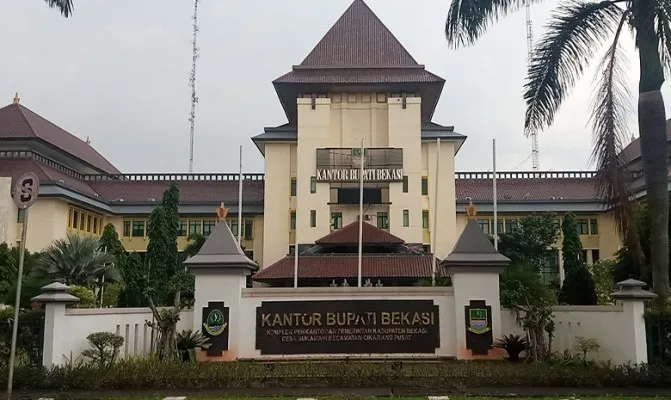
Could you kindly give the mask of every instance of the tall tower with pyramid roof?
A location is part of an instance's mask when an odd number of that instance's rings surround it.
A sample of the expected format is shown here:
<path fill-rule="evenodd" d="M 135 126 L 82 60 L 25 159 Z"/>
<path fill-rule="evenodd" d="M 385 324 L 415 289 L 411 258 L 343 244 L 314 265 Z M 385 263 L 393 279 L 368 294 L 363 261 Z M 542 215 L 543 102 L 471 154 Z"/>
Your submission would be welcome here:
<path fill-rule="evenodd" d="M 265 158 L 264 267 L 286 256 L 297 243 L 300 249 L 314 244 L 316 240 L 359 218 L 359 169 L 362 145 L 364 149 L 364 220 L 401 238 L 413 247 L 445 257 L 456 242 L 456 222 L 454 172 L 454 156 L 466 138 L 451 128 L 431 121 L 445 83 L 444 79 L 430 72 L 418 62 L 363 0 L 354 0 L 351 4 L 303 60 L 272 82 L 287 117 L 287 124 L 267 128 L 253 140 Z"/>

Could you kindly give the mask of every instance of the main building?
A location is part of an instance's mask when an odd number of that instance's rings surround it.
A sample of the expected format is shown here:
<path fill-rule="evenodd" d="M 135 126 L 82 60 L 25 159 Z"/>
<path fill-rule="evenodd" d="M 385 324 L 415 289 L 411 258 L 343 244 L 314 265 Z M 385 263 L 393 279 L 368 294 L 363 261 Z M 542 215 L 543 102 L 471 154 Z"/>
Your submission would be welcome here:
<path fill-rule="evenodd" d="M 343 275 L 339 269 L 352 267 L 344 257 L 358 241 L 359 169 L 363 158 L 365 242 L 367 250 L 386 257 L 371 258 L 370 268 L 382 269 L 389 279 L 413 269 L 426 276 L 427 260 L 448 256 L 466 223 L 464 208 L 471 199 L 479 208 L 478 223 L 486 233 L 492 233 L 492 173 L 455 171 L 455 158 L 467 138 L 452 127 L 432 120 L 445 81 L 417 62 L 362 0 L 355 0 L 301 63 L 273 82 L 288 122 L 281 126 L 265 128 L 263 133 L 251 138 L 265 158 L 265 174 L 243 174 L 243 225 L 237 223 L 238 175 L 225 173 L 167 174 L 122 174 L 88 143 L 67 132 L 22 105 L 18 97 L 0 112 L 0 199 L 0 240 L 17 245 L 24 219 L 11 200 L 11 180 L 30 170 L 38 175 L 42 183 L 39 201 L 32 207 L 26 245 L 29 250 L 40 250 L 70 232 L 99 236 L 105 223 L 114 223 L 127 251 L 146 251 L 147 241 L 147 217 L 171 181 L 178 183 L 181 193 L 179 246 L 185 246 L 189 233 L 209 234 L 216 221 L 215 208 L 223 201 L 230 210 L 232 232 L 242 229 L 242 245 L 249 256 L 260 265 L 259 280 L 287 279 L 288 257 L 298 245 L 302 270 L 315 281 Z M 568 210 L 578 214 L 578 227 L 588 263 L 614 255 L 620 244 L 611 215 L 605 212 L 595 187 L 595 175 L 590 172 L 503 172 L 498 174 L 498 233 L 515 229 L 521 217 L 535 213 L 556 213 L 558 220 Z M 561 276 L 560 255 L 543 272 L 547 280 Z M 636 140 L 624 152 L 633 165 L 641 159 Z"/>

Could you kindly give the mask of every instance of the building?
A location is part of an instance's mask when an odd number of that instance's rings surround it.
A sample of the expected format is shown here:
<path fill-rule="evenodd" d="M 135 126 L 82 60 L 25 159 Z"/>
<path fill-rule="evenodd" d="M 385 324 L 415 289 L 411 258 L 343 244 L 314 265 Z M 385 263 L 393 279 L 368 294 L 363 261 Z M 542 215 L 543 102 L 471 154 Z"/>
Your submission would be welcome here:
<path fill-rule="evenodd" d="M 24 218 L 11 201 L 11 180 L 30 170 L 42 179 L 40 198 L 30 210 L 27 249 L 40 250 L 72 231 L 99 236 L 105 223 L 114 224 L 127 251 L 146 251 L 146 219 L 171 181 L 178 183 L 181 193 L 179 247 L 185 246 L 189 233 L 209 234 L 216 221 L 215 210 L 223 200 L 229 210 L 229 223 L 234 234 L 241 228 L 244 249 L 263 269 L 285 261 L 298 243 L 299 253 L 310 252 L 357 221 L 359 206 L 359 170 L 364 147 L 364 220 L 367 226 L 394 239 L 394 252 L 424 252 L 423 265 L 434 256 L 441 259 L 449 254 L 466 223 L 465 208 L 470 198 L 479 207 L 478 224 L 489 234 L 493 228 L 491 173 L 455 171 L 455 158 L 467 138 L 452 127 L 431 120 L 445 81 L 418 63 L 362 0 L 355 0 L 301 63 L 273 82 L 289 122 L 280 126 L 267 128 L 252 139 L 265 159 L 265 174 L 243 174 L 243 226 L 237 227 L 238 174 L 122 174 L 86 141 L 81 140 L 22 105 L 17 95 L 13 103 L 0 109 L 0 177 L 0 241 L 18 244 Z M 605 212 L 595 188 L 594 172 L 502 172 L 498 174 L 498 232 L 513 230 L 521 217 L 535 213 L 557 213 L 558 217 L 569 210 L 577 214 L 587 262 L 610 256 L 620 247 L 612 217 Z M 560 276 L 560 258 L 544 272 L 548 278 Z M 314 277 L 324 282 L 329 277 Z"/>

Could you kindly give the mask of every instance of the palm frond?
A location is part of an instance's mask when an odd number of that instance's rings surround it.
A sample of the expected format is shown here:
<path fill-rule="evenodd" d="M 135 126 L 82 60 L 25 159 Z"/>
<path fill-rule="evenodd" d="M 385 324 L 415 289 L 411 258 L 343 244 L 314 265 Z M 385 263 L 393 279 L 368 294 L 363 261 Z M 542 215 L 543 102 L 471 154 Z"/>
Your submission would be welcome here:
<path fill-rule="evenodd" d="M 445 25 L 445 34 L 448 42 L 451 46 L 456 47 L 471 45 L 482 35 L 491 24 L 510 13 L 517 11 L 528 2 L 537 3 L 541 0 L 452 0 Z"/>
<path fill-rule="evenodd" d="M 671 1 L 667 0 L 657 0 L 655 11 L 656 32 L 659 39 L 659 52 L 663 66 L 667 75 L 671 73 Z"/>
<path fill-rule="evenodd" d="M 548 31 L 541 39 L 535 50 L 530 63 L 524 95 L 527 106 L 525 121 L 525 130 L 527 134 L 538 132 L 551 124 L 559 107 L 589 63 L 594 53 L 611 34 L 617 25 L 623 10 L 611 1 L 592 2 L 578 1 L 568 1 L 559 6 L 548 26 Z"/>
<path fill-rule="evenodd" d="M 614 214 L 618 231 L 624 238 L 628 247 L 642 260 L 643 254 L 638 236 L 633 198 L 630 188 L 632 177 L 622 156 L 623 142 L 630 136 L 627 121 L 632 113 L 631 98 L 627 83 L 628 61 L 619 44 L 620 35 L 629 13 L 625 12 L 620 19 L 613 42 L 607 50 L 598 67 L 600 74 L 591 107 L 591 119 L 595 144 L 591 157 L 597 164 L 597 187 L 601 197 Z"/>
<path fill-rule="evenodd" d="M 52 8 L 57 8 L 62 15 L 67 18 L 71 16 L 74 8 L 73 0 L 45 0 L 48 6 Z"/>

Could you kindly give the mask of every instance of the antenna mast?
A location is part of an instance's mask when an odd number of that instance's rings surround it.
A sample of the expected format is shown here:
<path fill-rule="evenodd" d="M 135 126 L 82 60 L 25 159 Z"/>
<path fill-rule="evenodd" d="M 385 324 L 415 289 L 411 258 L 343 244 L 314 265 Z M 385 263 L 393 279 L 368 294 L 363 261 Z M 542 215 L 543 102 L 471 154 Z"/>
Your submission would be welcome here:
<path fill-rule="evenodd" d="M 528 60 L 529 65 L 531 63 L 533 54 L 533 38 L 532 21 L 530 9 L 530 0 L 525 0 L 526 22 L 526 31 L 527 39 Z M 537 172 L 540 168 L 539 157 L 539 149 L 537 133 L 533 132 L 531 135 L 532 147 L 532 169 Z"/>
<path fill-rule="evenodd" d="M 189 121 L 190 121 L 190 136 L 189 159 L 189 173 L 193 173 L 194 147 L 195 125 L 195 115 L 196 105 L 198 102 L 198 98 L 196 95 L 196 65 L 199 54 L 199 49 L 197 46 L 198 18 L 198 5 L 200 0 L 194 0 L 193 27 L 192 52 L 192 67 L 189 78 L 191 90 L 191 109 Z"/>

